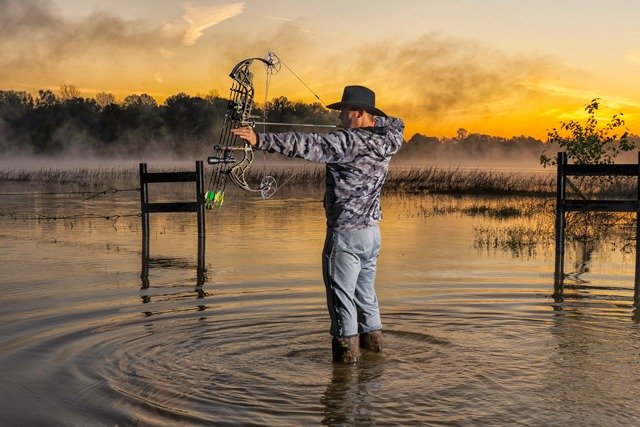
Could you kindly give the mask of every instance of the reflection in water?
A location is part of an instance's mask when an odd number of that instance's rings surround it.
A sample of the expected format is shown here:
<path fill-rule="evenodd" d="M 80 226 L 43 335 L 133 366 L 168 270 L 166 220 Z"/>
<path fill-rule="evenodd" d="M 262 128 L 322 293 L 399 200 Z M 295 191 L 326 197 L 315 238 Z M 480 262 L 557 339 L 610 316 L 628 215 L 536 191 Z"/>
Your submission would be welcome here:
<path fill-rule="evenodd" d="M 151 295 L 146 291 L 150 288 L 149 273 L 150 267 L 159 268 L 184 270 L 194 267 L 193 263 L 181 258 L 169 258 L 165 257 L 151 258 L 144 258 L 149 253 L 142 250 L 142 270 L 140 275 L 141 279 L 141 291 L 140 296 L 143 304 L 149 304 L 152 300 Z M 197 299 L 204 299 L 206 295 L 204 289 L 204 285 L 207 280 L 207 271 L 204 265 L 204 257 L 198 256 L 198 264 L 196 267 L 196 278 L 194 290 Z M 204 303 L 197 306 L 199 311 L 204 311 L 207 307 Z M 148 311 L 143 311 L 146 317 L 152 316 L 154 312 Z"/>
<path fill-rule="evenodd" d="M 574 262 L 574 272 L 568 273 L 565 274 L 566 278 L 571 280 L 576 283 L 588 283 L 588 281 L 581 278 L 580 276 L 590 272 L 590 265 L 594 253 L 602 243 L 600 243 L 586 237 L 575 242 L 576 254 L 576 258 Z"/>
<path fill-rule="evenodd" d="M 636 426 L 640 419 L 636 415 L 631 419 L 620 409 L 637 401 L 637 396 L 629 391 L 637 389 L 638 377 L 633 372 L 637 371 L 638 362 L 636 357 L 640 349 L 634 328 L 620 327 L 615 320 L 592 315 L 585 307 L 578 305 L 556 304 L 554 308 L 555 316 L 549 331 L 553 340 L 548 377 L 545 382 L 548 391 L 547 402 L 550 408 L 562 408 L 559 415 L 574 425 L 623 425 L 630 422 Z M 607 396 L 616 395 L 615 400 L 607 402 Z M 613 359 L 610 357 L 612 352 L 620 356 Z M 570 418 L 565 415 L 572 414 Z"/>
<path fill-rule="evenodd" d="M 142 231 L 141 256 L 141 271 L 140 276 L 142 283 L 142 289 L 149 288 L 149 267 L 174 268 L 180 269 L 191 266 L 188 262 L 180 258 L 176 258 L 150 257 L 150 236 L 148 220 L 143 224 Z M 205 262 L 205 256 L 206 238 L 204 231 L 200 232 L 200 228 L 205 229 L 199 223 L 199 230 L 197 250 L 197 282 L 195 286 L 200 287 L 207 281 Z"/>
<path fill-rule="evenodd" d="M 334 363 L 330 382 L 321 399 L 323 407 L 323 415 L 322 424 L 329 425 L 360 425 L 364 424 L 371 425 L 376 424 L 374 400 L 381 386 L 384 365 L 382 355 L 364 351 L 361 360 L 355 365 L 346 365 Z"/>

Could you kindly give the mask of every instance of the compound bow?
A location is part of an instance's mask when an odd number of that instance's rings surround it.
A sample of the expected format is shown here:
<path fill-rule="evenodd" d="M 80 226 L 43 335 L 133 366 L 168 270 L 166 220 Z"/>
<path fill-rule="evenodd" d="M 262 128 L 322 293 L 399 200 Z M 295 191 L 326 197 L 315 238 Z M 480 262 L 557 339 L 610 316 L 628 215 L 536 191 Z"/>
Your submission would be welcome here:
<path fill-rule="evenodd" d="M 260 193 L 262 199 L 268 199 L 277 191 L 278 187 L 276 180 L 271 176 L 264 176 L 258 188 L 253 188 L 247 183 L 245 175 L 253 160 L 253 150 L 250 144 L 231 133 L 231 129 L 241 126 L 255 126 L 256 124 L 271 125 L 327 127 L 334 128 L 338 126 L 327 125 L 255 122 L 256 116 L 252 115 L 253 101 L 254 97 L 253 74 L 250 69 L 254 61 L 263 62 L 266 72 L 266 91 L 268 91 L 271 76 L 278 73 L 283 63 L 273 52 L 268 52 L 264 58 L 255 57 L 246 59 L 237 64 L 229 75 L 233 81 L 221 134 L 218 144 L 213 147 L 217 155 L 208 157 L 207 162 L 214 165 L 210 182 L 210 190 L 205 193 L 205 207 L 211 210 L 212 206 L 220 207 L 223 203 L 227 177 L 238 187 L 247 191 Z M 235 153 L 242 153 L 243 157 L 241 161 L 236 161 Z M 284 65 L 310 90 L 311 90 L 286 64 Z M 316 97 L 322 103 L 318 95 L 311 91 Z"/>
<path fill-rule="evenodd" d="M 237 186 L 244 190 L 252 192 L 259 192 L 263 198 L 270 198 L 277 188 L 277 183 L 273 177 L 267 176 L 263 179 L 259 188 L 251 188 L 247 182 L 245 174 L 253 160 L 253 151 L 250 144 L 231 133 L 231 129 L 244 125 L 253 124 L 256 117 L 252 115 L 254 93 L 253 74 L 250 69 L 254 61 L 258 61 L 264 64 L 267 74 L 267 85 L 271 76 L 279 71 L 280 63 L 273 53 L 269 53 L 263 58 L 256 57 L 243 60 L 234 67 L 229 76 L 233 79 L 230 95 L 220 138 L 218 144 L 214 146 L 215 156 L 208 157 L 207 162 L 214 165 L 210 183 L 211 190 L 205 194 L 205 206 L 210 209 L 214 205 L 220 207 L 223 203 L 227 177 Z M 241 161 L 236 161 L 235 154 L 242 153 L 243 157 Z"/>

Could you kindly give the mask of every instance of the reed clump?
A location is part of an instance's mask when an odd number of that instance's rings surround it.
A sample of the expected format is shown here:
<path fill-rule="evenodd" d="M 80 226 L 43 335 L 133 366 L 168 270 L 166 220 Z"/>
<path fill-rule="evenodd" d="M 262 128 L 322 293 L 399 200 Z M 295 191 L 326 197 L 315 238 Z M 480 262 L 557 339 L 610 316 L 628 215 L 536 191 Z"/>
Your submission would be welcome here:
<path fill-rule="evenodd" d="M 0 169 L 0 183 L 23 183 L 40 184 L 46 186 L 50 186 L 71 185 L 80 188 L 94 188 L 107 186 L 126 185 L 133 185 L 139 181 L 138 170 L 134 168 L 126 168 L 75 168 L 59 169 L 49 168 L 19 169 L 15 168 L 5 169 Z"/>
<path fill-rule="evenodd" d="M 488 195 L 514 195 L 547 196 L 555 193 L 555 176 L 551 174 L 537 174 L 521 172 L 502 172 L 490 170 L 451 168 L 446 169 L 433 166 L 421 168 L 395 168 L 390 170 L 385 189 L 389 191 L 401 193 L 418 194 L 432 193 L 443 194 Z"/>

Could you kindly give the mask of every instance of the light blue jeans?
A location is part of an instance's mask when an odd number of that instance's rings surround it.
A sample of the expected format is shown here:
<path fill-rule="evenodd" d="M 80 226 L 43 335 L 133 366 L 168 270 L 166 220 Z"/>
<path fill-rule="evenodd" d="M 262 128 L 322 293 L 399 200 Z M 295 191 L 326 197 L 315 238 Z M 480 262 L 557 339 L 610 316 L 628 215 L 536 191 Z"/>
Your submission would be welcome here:
<path fill-rule="evenodd" d="M 326 289 L 327 303 L 331 321 L 330 334 L 335 337 L 348 337 L 363 333 L 381 329 L 381 322 L 378 302 L 375 289 L 376 264 L 380 249 L 381 240 L 379 226 L 375 225 L 364 229 L 343 231 L 328 229 L 323 252 L 323 276 Z"/>

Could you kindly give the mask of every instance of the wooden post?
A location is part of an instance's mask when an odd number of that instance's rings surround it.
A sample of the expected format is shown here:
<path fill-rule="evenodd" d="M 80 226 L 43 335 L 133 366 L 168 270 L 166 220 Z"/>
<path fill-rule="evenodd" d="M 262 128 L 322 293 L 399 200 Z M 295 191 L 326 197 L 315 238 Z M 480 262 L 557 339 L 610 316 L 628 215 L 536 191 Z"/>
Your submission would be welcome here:
<path fill-rule="evenodd" d="M 639 308 L 640 304 L 640 152 L 638 152 L 638 160 L 637 195 L 636 220 L 636 252 L 635 269 L 634 292 L 634 306 Z"/>
<path fill-rule="evenodd" d="M 148 278 L 149 270 L 149 213 L 146 208 L 148 201 L 148 184 L 146 179 L 147 167 L 147 163 L 139 163 L 141 208 L 142 237 L 141 252 L 141 270 L 142 288 L 148 288 L 149 284 Z"/>
<path fill-rule="evenodd" d="M 197 274 L 197 282 L 200 287 L 205 281 L 205 211 L 204 188 L 204 176 L 203 161 L 196 161 L 196 190 L 197 212 L 198 240 L 198 251 Z"/>
<path fill-rule="evenodd" d="M 557 156 L 557 189 L 556 212 L 556 219 L 555 226 L 556 230 L 555 253 L 554 291 L 554 297 L 560 297 L 563 292 L 564 264 L 565 216 L 564 204 L 566 187 L 565 182 L 565 167 L 567 163 L 566 153 L 560 151 Z"/>

